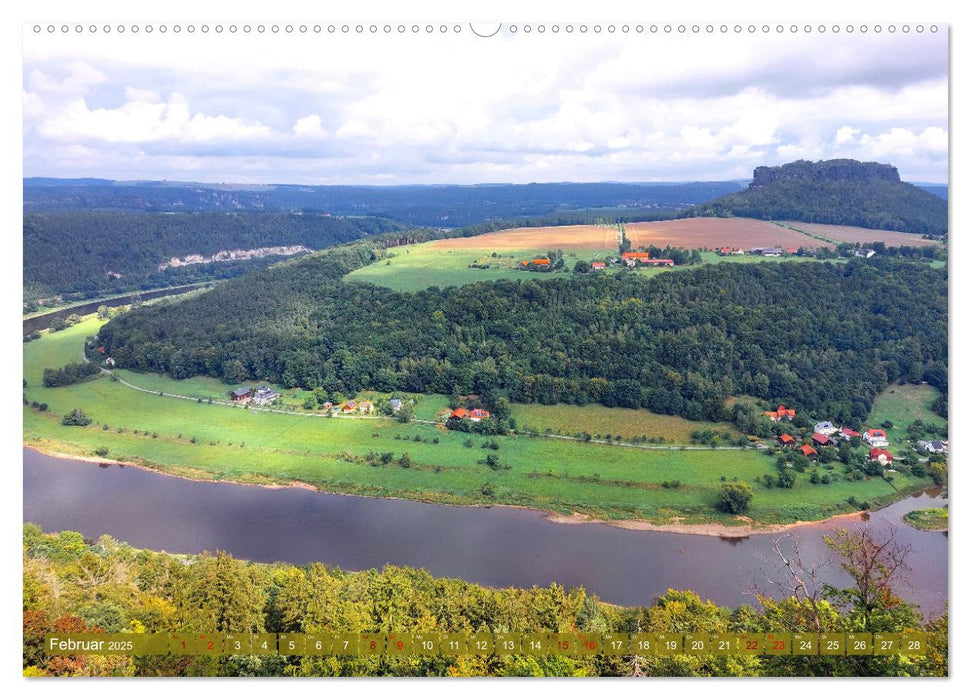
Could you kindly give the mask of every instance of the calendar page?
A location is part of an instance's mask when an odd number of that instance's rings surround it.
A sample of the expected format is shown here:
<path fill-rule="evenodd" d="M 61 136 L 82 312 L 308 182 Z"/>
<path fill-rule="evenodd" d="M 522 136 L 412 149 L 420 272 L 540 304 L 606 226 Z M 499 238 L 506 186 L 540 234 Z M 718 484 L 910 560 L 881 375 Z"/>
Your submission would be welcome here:
<path fill-rule="evenodd" d="M 932 21 L 651 20 L 647 5 L 603 21 L 416 19 L 328 20 L 322 5 L 298 21 L 272 15 L 158 22 L 74 18 L 27 21 L 22 35 L 23 676 L 230 677 L 663 677 L 948 676 L 949 352 L 949 24 Z"/>

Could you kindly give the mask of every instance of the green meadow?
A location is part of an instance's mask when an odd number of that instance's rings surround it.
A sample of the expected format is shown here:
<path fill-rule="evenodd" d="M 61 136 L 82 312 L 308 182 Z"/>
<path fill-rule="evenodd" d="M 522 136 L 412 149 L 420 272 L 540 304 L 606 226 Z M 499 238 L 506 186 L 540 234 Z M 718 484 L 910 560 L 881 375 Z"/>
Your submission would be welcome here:
<path fill-rule="evenodd" d="M 68 387 L 45 388 L 41 378 L 43 369 L 80 360 L 84 337 L 95 334 L 101 322 L 92 317 L 77 325 L 24 345 L 24 442 L 49 452 L 136 463 L 185 477 L 269 484 L 305 483 L 326 491 L 377 496 L 391 496 L 454 504 L 510 504 L 609 519 L 646 519 L 663 524 L 677 518 L 687 522 L 733 522 L 714 508 L 722 482 L 736 479 L 753 484 L 755 495 L 748 516 L 765 524 L 817 519 L 849 510 L 848 496 L 877 505 L 926 483 L 901 474 L 892 485 L 881 479 L 814 485 L 801 473 L 793 490 L 754 485 L 763 474 L 775 472 L 773 459 L 757 450 L 654 449 L 605 445 L 545 437 L 504 436 L 492 438 L 446 430 L 440 425 L 401 423 L 385 417 L 329 418 L 299 410 L 268 412 L 207 402 L 226 399 L 228 386 L 206 377 L 177 381 L 164 377 L 117 371 L 125 380 L 156 393 L 137 392 L 106 374 Z M 445 396 L 423 396 L 417 405 L 416 416 L 429 421 L 448 406 Z M 79 407 L 93 420 L 85 427 L 61 425 L 61 417 Z M 591 420 L 617 420 L 611 409 L 583 407 Z M 646 422 L 636 429 L 606 431 L 632 435 L 646 432 Z M 158 395 L 158 391 L 199 397 L 193 401 Z M 496 470 L 485 464 L 489 454 L 499 459 Z M 30 406 L 30 402 L 49 404 L 46 412 Z M 535 407 L 514 407 L 516 412 L 539 410 Z M 288 399 L 298 400 L 303 394 L 294 391 Z M 656 420 L 649 414 L 637 420 Z"/>
<path fill-rule="evenodd" d="M 907 427 L 916 420 L 942 427 L 946 426 L 947 420 L 931 410 L 931 405 L 940 394 L 939 390 L 929 385 L 904 384 L 906 385 L 892 385 L 876 397 L 871 412 L 868 427 L 880 427 L 883 422 L 890 421 L 894 426 L 886 430 L 891 449 L 903 447 L 908 441 Z"/>

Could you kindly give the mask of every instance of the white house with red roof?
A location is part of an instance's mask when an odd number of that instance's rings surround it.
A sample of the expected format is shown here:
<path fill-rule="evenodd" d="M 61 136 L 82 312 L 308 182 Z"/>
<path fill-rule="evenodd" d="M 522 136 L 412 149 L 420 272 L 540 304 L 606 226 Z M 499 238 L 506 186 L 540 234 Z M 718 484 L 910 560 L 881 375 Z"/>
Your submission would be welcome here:
<path fill-rule="evenodd" d="M 873 447 L 886 447 L 889 443 L 885 431 L 881 429 L 869 429 L 864 432 L 863 437 L 864 442 Z"/>
<path fill-rule="evenodd" d="M 869 460 L 877 462 L 882 466 L 887 466 L 888 464 L 892 464 L 894 458 L 890 452 L 881 448 L 874 447 L 869 450 Z"/>

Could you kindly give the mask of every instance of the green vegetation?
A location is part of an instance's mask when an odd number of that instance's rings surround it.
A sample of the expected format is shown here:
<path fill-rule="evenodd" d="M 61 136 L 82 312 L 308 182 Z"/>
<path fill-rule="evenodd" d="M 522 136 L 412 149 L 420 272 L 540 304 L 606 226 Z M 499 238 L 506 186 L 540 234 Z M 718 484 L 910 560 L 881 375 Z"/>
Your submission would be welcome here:
<path fill-rule="evenodd" d="M 875 398 L 869 422 L 873 427 L 890 426 L 884 428 L 892 447 L 900 447 L 907 443 L 909 436 L 907 428 L 917 420 L 926 425 L 937 426 L 946 440 L 947 420 L 933 411 L 933 407 L 942 396 L 941 391 L 934 386 L 917 384 L 895 384 L 890 386 Z"/>
<path fill-rule="evenodd" d="M 448 408 L 448 397 L 424 394 L 416 405 L 416 420 L 404 425 L 389 417 L 329 418 L 296 409 L 304 394 L 284 397 L 292 405 L 266 412 L 221 405 L 231 388 L 208 377 L 177 381 L 163 376 L 116 371 L 117 376 L 147 389 L 139 392 L 107 376 L 60 388 L 43 387 L 41 378 L 45 365 L 61 365 L 80 356 L 84 338 L 95 334 L 101 321 L 92 317 L 64 331 L 46 334 L 23 347 L 27 401 L 50 406 L 46 412 L 27 404 L 24 408 L 24 441 L 50 452 L 91 456 L 104 447 L 110 459 L 141 464 L 182 476 L 254 483 L 307 483 L 328 491 L 399 497 L 458 504 L 492 503 L 530 506 L 563 513 L 580 512 L 596 518 L 647 519 L 662 523 L 678 517 L 688 522 L 736 522 L 716 509 L 723 478 L 757 484 L 774 470 L 773 460 L 756 450 L 646 449 L 540 437 L 492 436 L 503 469 L 495 470 L 486 463 L 482 436 L 445 430 L 442 425 L 416 422 L 433 419 Z M 852 509 L 848 497 L 878 505 L 931 481 L 902 473 L 892 485 L 881 479 L 837 480 L 828 485 L 811 484 L 808 473 L 799 473 L 792 490 L 757 486 L 748 514 L 757 524 L 817 519 Z M 78 407 L 93 421 L 88 427 L 62 426 L 60 417 Z M 407 452 L 410 468 L 402 469 L 398 461 Z M 682 432 L 690 423 L 671 418 Z M 678 489 L 664 488 L 663 483 L 680 482 Z M 490 484 L 491 494 L 481 492 L 484 483 Z M 202 400 L 172 398 L 172 393 Z M 594 415 L 609 409 L 590 407 Z M 393 460 L 380 459 L 389 452 Z"/>
<path fill-rule="evenodd" d="M 728 397 L 745 393 L 843 422 L 867 418 L 873 398 L 893 380 L 926 381 L 946 390 L 947 342 L 946 273 L 918 263 L 881 259 L 833 264 L 786 263 L 706 266 L 647 279 L 631 274 L 565 276 L 548 274 L 541 280 L 483 282 L 456 289 L 431 289 L 411 294 L 340 280 L 348 272 L 380 258 L 380 251 L 359 244 L 275 266 L 178 304 L 136 310 L 105 325 L 98 337 L 121 367 L 169 374 L 178 379 L 205 373 L 234 383 L 258 376 L 286 387 L 320 388 L 349 395 L 365 390 L 447 394 L 483 394 L 488 388 L 515 403 L 598 403 L 712 421 L 731 419 L 724 406 Z"/>
<path fill-rule="evenodd" d="M 904 516 L 904 521 L 921 530 L 938 531 L 944 531 L 948 530 L 948 507 L 942 508 L 931 508 L 912 511 L 908 513 Z"/>
<path fill-rule="evenodd" d="M 138 213 L 111 211 L 73 211 L 24 215 L 23 235 L 24 253 L 23 283 L 27 303 L 51 296 L 67 295 L 77 298 L 94 298 L 109 293 L 185 284 L 202 280 L 228 278 L 268 264 L 273 258 L 197 264 L 159 269 L 173 257 L 184 258 L 190 254 L 207 257 L 224 250 L 248 250 L 267 247 L 301 245 L 317 250 L 372 234 L 399 229 L 385 220 L 357 218 L 350 220 L 321 214 L 247 213 Z"/>
<path fill-rule="evenodd" d="M 445 287 L 467 285 L 475 282 L 514 279 L 530 279 L 543 277 L 539 274 L 518 269 L 519 262 L 547 252 L 538 250 L 498 251 L 470 248 L 452 249 L 436 247 L 424 243 L 390 249 L 386 257 L 372 264 L 353 271 L 347 276 L 347 280 L 366 282 L 404 292 L 415 292 L 433 286 Z M 571 271 L 577 261 L 598 259 L 612 253 L 616 256 L 616 250 L 563 250 L 564 273 Z"/>
<path fill-rule="evenodd" d="M 586 433 L 593 437 L 622 438 L 628 442 L 636 438 L 646 437 L 645 443 L 653 441 L 685 445 L 692 441 L 692 433 L 699 431 L 712 431 L 719 434 L 728 433 L 729 437 L 721 440 L 724 445 L 741 435 L 734 426 L 723 422 L 690 421 L 681 417 L 654 413 L 646 409 L 610 408 L 597 404 L 582 406 L 566 404 L 547 405 L 539 404 L 512 404 L 511 413 L 519 429 L 542 433 L 548 429 L 554 434 L 574 436 L 578 433 Z"/>
<path fill-rule="evenodd" d="M 685 210 L 679 216 L 729 216 L 835 224 L 942 236 L 947 234 L 947 202 L 920 188 L 901 181 L 894 166 L 843 159 L 817 162 L 799 161 L 776 167 L 757 167 L 750 188 Z"/>
<path fill-rule="evenodd" d="M 25 676 L 810 676 L 946 676 L 948 671 L 948 616 L 924 624 L 916 610 L 893 592 L 899 581 L 885 572 L 894 557 L 874 550 L 872 538 L 839 533 L 830 544 L 854 582 L 850 587 L 780 599 L 758 596 L 758 607 L 721 608 L 692 592 L 671 590 L 637 608 L 608 605 L 582 590 L 557 586 L 496 590 L 454 579 L 437 579 L 422 570 L 395 567 L 351 573 L 317 563 L 302 567 L 285 564 L 255 564 L 234 559 L 224 553 L 182 556 L 135 549 L 106 535 L 89 545 L 78 532 L 45 533 L 28 523 L 23 534 L 23 670 Z M 645 632 L 761 633 L 770 632 L 927 632 L 927 656 L 713 656 L 703 655 L 590 657 L 550 656 L 270 656 L 50 656 L 44 652 L 45 635 L 57 632 L 163 632 L 167 631 L 341 633 L 366 632 Z M 863 577 L 859 572 L 866 563 L 875 575 Z"/>

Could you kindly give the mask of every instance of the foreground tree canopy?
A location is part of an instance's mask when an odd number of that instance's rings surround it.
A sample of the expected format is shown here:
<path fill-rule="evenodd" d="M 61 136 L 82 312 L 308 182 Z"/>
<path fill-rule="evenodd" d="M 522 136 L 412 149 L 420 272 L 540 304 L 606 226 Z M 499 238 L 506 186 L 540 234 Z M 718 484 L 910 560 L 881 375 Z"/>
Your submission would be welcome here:
<path fill-rule="evenodd" d="M 671 590 L 641 608 L 607 605 L 580 589 L 567 590 L 556 584 L 528 589 L 492 589 L 454 579 L 436 579 L 424 571 L 397 567 L 351 573 L 317 564 L 301 567 L 284 564 L 250 564 L 222 554 L 185 557 L 135 549 L 105 536 L 89 544 L 76 532 L 45 534 L 32 524 L 24 528 L 24 675 L 132 676 L 211 675 L 247 676 L 360 675 L 701 676 L 820 676 L 947 675 L 947 616 L 925 624 L 913 608 L 896 597 L 888 585 L 872 596 L 834 590 L 831 597 L 801 595 L 780 599 L 761 596 L 756 607 L 721 608 L 691 592 Z M 144 631 L 255 632 L 541 631 L 640 632 L 898 632 L 926 630 L 930 649 L 928 656 L 807 657 L 783 656 L 566 657 L 562 656 L 344 657 L 231 656 L 51 657 L 43 653 L 44 636 L 51 633 Z M 836 535 L 838 546 L 852 550 L 858 544 L 852 537 Z M 871 548 L 853 561 L 875 561 Z"/>
<path fill-rule="evenodd" d="M 564 279 L 483 282 L 463 287 L 405 293 L 341 279 L 347 272 L 380 258 L 382 249 L 354 243 L 233 280 L 195 298 L 138 309 L 111 321 L 101 330 L 100 341 L 120 367 L 171 374 L 176 379 L 205 373 L 234 383 L 255 379 L 349 394 L 365 389 L 454 394 L 497 392 L 512 401 L 638 407 L 694 419 L 726 419 L 725 401 L 729 396 L 750 395 L 842 421 L 865 419 L 875 396 L 894 380 L 926 381 L 947 392 L 947 271 L 918 263 L 878 258 L 866 261 L 707 265 L 646 278 L 629 272 Z"/>

